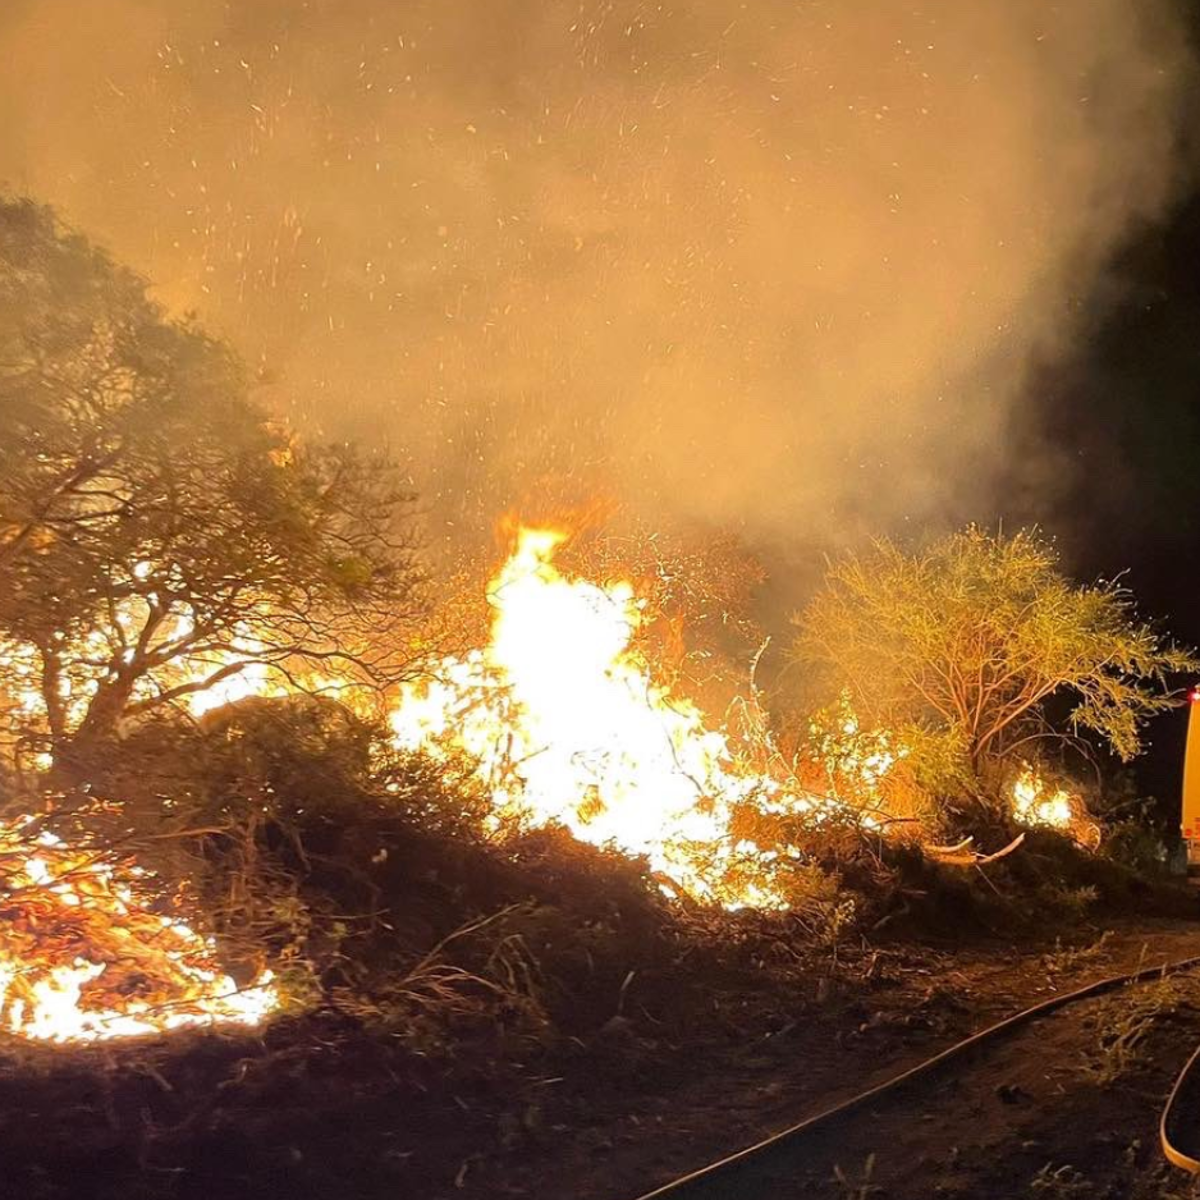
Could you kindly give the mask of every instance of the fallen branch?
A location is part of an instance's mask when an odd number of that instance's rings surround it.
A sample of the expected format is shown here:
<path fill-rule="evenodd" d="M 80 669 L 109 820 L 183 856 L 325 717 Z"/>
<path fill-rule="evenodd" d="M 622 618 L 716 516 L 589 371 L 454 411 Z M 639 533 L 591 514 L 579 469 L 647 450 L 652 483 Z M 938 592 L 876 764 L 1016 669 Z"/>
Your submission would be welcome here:
<path fill-rule="evenodd" d="M 931 846 L 927 845 L 922 847 L 923 851 L 930 857 L 937 857 L 958 855 L 968 850 L 974 839 L 969 835 L 959 843 L 953 846 Z"/>
<path fill-rule="evenodd" d="M 983 866 L 999 860 L 1013 853 L 1023 844 L 1026 835 L 1022 831 L 1010 843 L 1000 850 L 989 855 L 980 854 L 970 849 L 974 838 L 968 837 L 956 846 L 947 847 L 924 846 L 923 850 L 927 856 L 944 865 Z"/>

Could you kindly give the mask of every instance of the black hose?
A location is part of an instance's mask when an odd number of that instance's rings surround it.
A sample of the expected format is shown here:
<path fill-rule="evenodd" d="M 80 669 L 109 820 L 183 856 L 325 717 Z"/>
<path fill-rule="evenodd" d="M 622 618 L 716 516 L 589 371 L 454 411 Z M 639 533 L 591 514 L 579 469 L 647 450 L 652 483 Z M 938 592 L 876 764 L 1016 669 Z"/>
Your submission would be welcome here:
<path fill-rule="evenodd" d="M 748 1200 L 749 1195 L 737 1179 L 737 1170 L 758 1165 L 774 1151 L 786 1145 L 790 1148 L 807 1136 L 824 1129 L 837 1118 L 848 1114 L 963 1055 L 996 1036 L 1076 1001 L 1124 986 L 1200 966 L 1200 955 L 1103 979 L 1041 1002 L 968 1037 L 936 1055 L 867 1090 L 763 1140 L 699 1170 L 692 1172 L 641 1196 L 638 1200 L 657 1200 L 666 1196 L 676 1200 Z M 1176 1165 L 1186 1165 L 1170 1155 L 1165 1138 L 1167 1116 L 1183 1078 L 1181 1076 L 1164 1112 L 1161 1128 L 1164 1149 Z M 1200 1171 L 1200 1162 L 1187 1158 L 1194 1165 L 1186 1169 Z M 1187 1066 L 1200 1059 L 1200 1048 Z"/>

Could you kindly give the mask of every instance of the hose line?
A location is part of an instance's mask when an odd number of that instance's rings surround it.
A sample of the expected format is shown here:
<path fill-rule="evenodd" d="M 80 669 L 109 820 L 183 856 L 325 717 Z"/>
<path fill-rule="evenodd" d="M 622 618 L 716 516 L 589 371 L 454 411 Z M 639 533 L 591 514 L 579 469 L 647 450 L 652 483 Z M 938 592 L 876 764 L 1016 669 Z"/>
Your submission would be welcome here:
<path fill-rule="evenodd" d="M 1175 1166 L 1194 1174 L 1200 1174 L 1200 1161 L 1183 1151 L 1172 1140 L 1171 1133 L 1180 1096 L 1193 1070 L 1200 1061 L 1200 1045 L 1192 1054 L 1176 1079 L 1162 1113 L 1159 1126 L 1160 1145 L 1166 1158 Z"/>
<path fill-rule="evenodd" d="M 750 1200 L 738 1178 L 739 1171 L 763 1164 L 773 1151 L 793 1147 L 809 1135 L 826 1130 L 837 1118 L 846 1116 L 928 1074 L 1002 1034 L 1077 1001 L 1125 986 L 1199 967 L 1200 955 L 1106 978 L 1047 999 L 982 1030 L 889 1079 L 746 1148 L 640 1196 L 637 1200 Z M 1164 1152 L 1175 1165 L 1200 1173 L 1200 1163 L 1172 1147 L 1167 1138 L 1167 1122 L 1184 1078 L 1200 1057 L 1198 1049 L 1177 1081 L 1163 1114 L 1160 1130 Z"/>

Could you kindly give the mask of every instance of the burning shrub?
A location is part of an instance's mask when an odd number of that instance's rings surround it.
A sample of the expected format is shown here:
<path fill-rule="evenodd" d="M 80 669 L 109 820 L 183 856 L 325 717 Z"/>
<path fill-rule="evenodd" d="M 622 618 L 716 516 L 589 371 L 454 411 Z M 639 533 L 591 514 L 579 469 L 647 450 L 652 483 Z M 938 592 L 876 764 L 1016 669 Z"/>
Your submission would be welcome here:
<path fill-rule="evenodd" d="M 218 967 L 215 944 L 189 927 L 144 870 L 94 846 L 70 847 L 31 817 L 0 826 L 0 1027 L 23 1036 L 59 1041 L 96 1040 L 218 1022 L 256 1023 L 275 1007 L 277 999 L 269 974 L 260 975 L 251 987 L 241 989 Z"/>
<path fill-rule="evenodd" d="M 568 535 L 559 530 L 520 528 L 511 555 L 488 586 L 494 622 L 487 645 L 441 661 L 429 679 L 404 687 L 391 714 L 397 746 L 449 760 L 465 755 L 476 764 L 475 777 L 492 801 L 490 825 L 563 823 L 583 840 L 645 856 L 670 893 L 727 906 L 779 907 L 787 902 L 773 882 L 784 860 L 803 858 L 803 842 L 780 840 L 780 832 L 863 817 L 832 796 L 806 791 L 773 747 L 751 704 L 741 706 L 741 730 L 708 720 L 697 705 L 664 684 L 640 648 L 637 635 L 647 622 L 642 600 L 627 579 L 599 583 L 559 570 L 554 556 Z M 772 827 L 770 843 L 756 841 L 756 829 Z"/>
<path fill-rule="evenodd" d="M 1027 827 L 1039 827 L 1055 829 L 1068 834 L 1077 845 L 1094 851 L 1101 842 L 1101 826 L 1089 813 L 1083 795 L 1060 774 L 1051 773 L 1044 765 L 1022 761 L 1019 770 L 1009 786 L 1013 816 L 1018 823 Z"/>
<path fill-rule="evenodd" d="M 796 769 L 802 782 L 814 792 L 831 796 L 858 814 L 869 828 L 886 831 L 892 837 L 928 835 L 934 808 L 927 791 L 921 786 L 909 762 L 911 748 L 890 730 L 865 727 L 852 706 L 848 692 L 843 691 L 834 704 L 817 710 L 808 718 L 795 750 Z"/>
<path fill-rule="evenodd" d="M 161 717 L 138 725 L 125 740 L 91 757 L 89 788 L 37 800 L 58 835 L 99 847 L 118 847 L 171 890 L 185 888 L 207 915 L 224 969 L 241 981 L 250 980 L 270 961 L 291 994 L 312 990 L 349 939 L 383 920 L 375 875 L 397 842 L 407 838 L 437 838 L 464 845 L 480 835 L 482 800 L 478 792 L 420 756 L 395 752 L 376 728 L 335 703 L 303 696 L 250 700 L 212 712 L 200 724 Z"/>
<path fill-rule="evenodd" d="M 1137 620 L 1130 593 L 1113 583 L 1077 586 L 1060 572 L 1055 548 L 1032 531 L 996 537 L 972 527 L 912 554 L 884 540 L 863 556 L 850 556 L 830 567 L 824 588 L 796 620 L 800 631 L 793 651 L 817 690 L 836 697 L 847 689 L 856 711 L 873 726 L 890 729 L 912 749 L 913 761 L 937 795 L 953 796 L 975 807 L 974 824 L 1008 826 L 1014 816 L 1006 786 L 1013 765 L 1037 738 L 1051 732 L 1074 735 L 1083 729 L 1101 738 L 1124 760 L 1139 753 L 1144 721 L 1174 706 L 1168 676 L 1195 667 L 1194 655 L 1165 642 L 1152 627 Z M 1047 705 L 1053 697 L 1070 702 L 1065 728 L 1054 726 Z"/>
<path fill-rule="evenodd" d="M 580 841 L 561 825 L 495 827 L 490 800 L 469 762 L 397 751 L 379 741 L 378 731 L 332 704 L 299 699 L 242 702 L 207 718 L 202 732 L 179 743 L 195 774 L 156 831 L 175 834 L 138 843 L 167 878 L 191 880 L 214 921 L 227 970 L 247 977 L 266 955 L 289 994 L 304 984 L 312 996 L 428 1049 L 494 1037 L 543 1038 L 592 1032 L 611 1018 L 627 975 L 680 978 L 673 965 L 687 940 L 689 957 L 737 951 L 747 962 L 764 943 L 826 945 L 843 935 L 855 909 L 833 874 L 808 861 L 760 848 L 800 836 L 785 814 L 763 814 L 753 805 L 734 815 L 711 876 L 733 889 L 768 886 L 790 906 L 775 932 L 749 938 L 737 915 L 668 902 L 661 889 L 670 881 L 644 858 Z M 153 738 L 155 761 L 165 763 L 160 729 Z M 146 781 L 147 804 L 153 804 L 163 785 Z"/>

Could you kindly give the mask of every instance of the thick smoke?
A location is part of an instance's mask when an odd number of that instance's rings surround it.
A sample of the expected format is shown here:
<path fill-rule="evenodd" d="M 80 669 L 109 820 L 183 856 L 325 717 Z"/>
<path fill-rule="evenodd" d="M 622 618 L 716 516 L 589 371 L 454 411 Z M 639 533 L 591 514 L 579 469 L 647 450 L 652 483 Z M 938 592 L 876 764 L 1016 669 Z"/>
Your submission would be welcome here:
<path fill-rule="evenodd" d="M 1152 216 L 1168 196 L 1177 112 L 1192 71 L 1172 6 L 1131 0 L 808 0 L 472 0 L 6 0 L 0 10 L 0 182 L 45 199 L 155 281 L 162 300 L 229 335 L 261 370 L 266 396 L 329 434 L 382 439 L 412 454 L 415 479 L 445 519 L 484 522 L 545 479 L 566 477 L 665 514 L 738 524 L 759 538 L 820 537 L 985 511 L 987 479 L 1000 461 L 1029 358 L 1062 342 L 1106 252 L 1132 223 Z"/>

